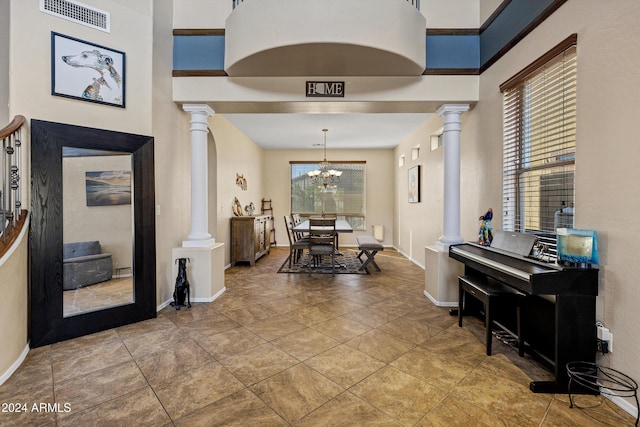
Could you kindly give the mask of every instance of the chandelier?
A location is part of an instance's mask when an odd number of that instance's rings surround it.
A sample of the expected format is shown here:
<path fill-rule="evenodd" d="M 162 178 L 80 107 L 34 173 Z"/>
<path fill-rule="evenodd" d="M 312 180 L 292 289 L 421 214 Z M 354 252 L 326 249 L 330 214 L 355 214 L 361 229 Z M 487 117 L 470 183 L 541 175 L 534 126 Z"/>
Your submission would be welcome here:
<path fill-rule="evenodd" d="M 331 168 L 331 164 L 327 161 L 326 156 L 326 134 L 329 129 L 321 129 L 324 133 L 324 156 L 323 161 L 319 163 L 319 169 L 313 170 L 308 172 L 307 174 L 311 179 L 311 183 L 322 183 L 325 189 L 330 183 L 334 184 L 339 182 L 342 172 Z"/>

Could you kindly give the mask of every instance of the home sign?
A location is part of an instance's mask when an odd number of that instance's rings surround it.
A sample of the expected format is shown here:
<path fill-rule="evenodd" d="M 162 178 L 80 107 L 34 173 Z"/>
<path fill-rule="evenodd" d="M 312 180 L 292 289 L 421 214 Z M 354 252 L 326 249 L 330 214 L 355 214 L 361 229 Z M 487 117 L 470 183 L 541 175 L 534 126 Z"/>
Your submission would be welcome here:
<path fill-rule="evenodd" d="M 306 97 L 344 97 L 344 81 L 306 81 Z"/>

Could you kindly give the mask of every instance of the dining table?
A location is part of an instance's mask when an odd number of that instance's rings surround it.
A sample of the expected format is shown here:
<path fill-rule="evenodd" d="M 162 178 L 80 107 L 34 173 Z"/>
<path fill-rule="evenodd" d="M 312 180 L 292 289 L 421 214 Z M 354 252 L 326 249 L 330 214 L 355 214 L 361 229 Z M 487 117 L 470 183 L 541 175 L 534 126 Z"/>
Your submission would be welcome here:
<path fill-rule="evenodd" d="M 335 228 L 337 233 L 352 233 L 353 229 L 349 223 L 345 220 L 337 219 Z M 294 226 L 292 230 L 295 232 L 302 232 L 309 231 L 309 220 L 305 220 L 298 224 Z"/>
<path fill-rule="evenodd" d="M 336 249 L 339 248 L 339 233 L 353 233 L 353 229 L 348 222 L 349 221 L 337 219 L 335 227 L 336 235 Z M 309 232 L 309 220 L 305 220 L 300 223 L 292 228 L 292 232 L 300 233 Z M 317 227 L 318 229 L 322 229 L 322 227 Z M 338 250 L 337 254 L 341 254 Z"/>

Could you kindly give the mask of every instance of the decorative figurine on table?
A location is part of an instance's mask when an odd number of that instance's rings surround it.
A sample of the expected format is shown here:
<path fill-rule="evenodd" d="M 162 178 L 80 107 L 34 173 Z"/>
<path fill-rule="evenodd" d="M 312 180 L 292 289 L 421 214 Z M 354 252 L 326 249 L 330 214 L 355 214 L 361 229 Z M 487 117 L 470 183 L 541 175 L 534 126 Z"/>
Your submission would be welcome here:
<path fill-rule="evenodd" d="M 480 222 L 480 226 L 478 238 L 478 244 L 485 246 L 490 246 L 493 239 L 491 220 L 492 220 L 493 214 L 492 208 L 489 209 L 484 215 L 479 218 Z"/>
<path fill-rule="evenodd" d="M 248 216 L 252 216 L 254 215 L 255 207 L 252 201 L 250 204 L 245 206 L 245 211 L 247 215 Z"/>

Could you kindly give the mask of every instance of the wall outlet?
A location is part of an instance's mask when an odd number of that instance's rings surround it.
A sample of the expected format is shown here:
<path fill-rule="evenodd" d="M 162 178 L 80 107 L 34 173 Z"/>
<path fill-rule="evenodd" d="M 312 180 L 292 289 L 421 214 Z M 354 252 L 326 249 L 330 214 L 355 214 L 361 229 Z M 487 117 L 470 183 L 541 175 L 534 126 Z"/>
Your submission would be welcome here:
<path fill-rule="evenodd" d="M 603 341 L 606 341 L 608 346 L 608 352 L 612 353 L 612 334 L 609 329 L 603 326 L 598 326 L 597 329 L 597 338 Z"/>

